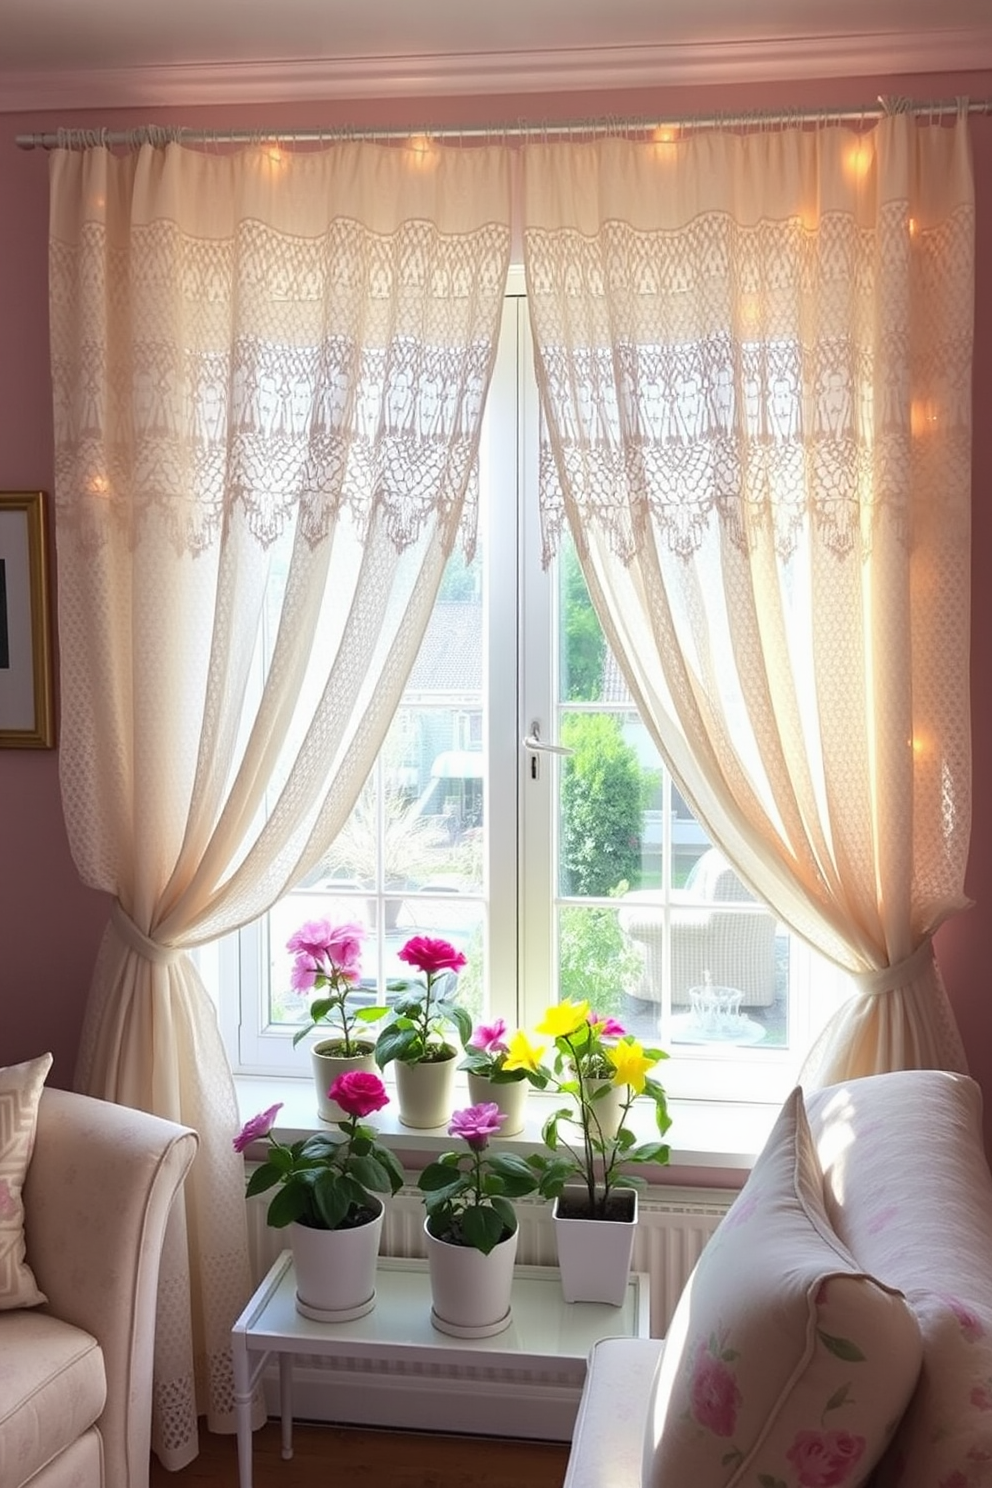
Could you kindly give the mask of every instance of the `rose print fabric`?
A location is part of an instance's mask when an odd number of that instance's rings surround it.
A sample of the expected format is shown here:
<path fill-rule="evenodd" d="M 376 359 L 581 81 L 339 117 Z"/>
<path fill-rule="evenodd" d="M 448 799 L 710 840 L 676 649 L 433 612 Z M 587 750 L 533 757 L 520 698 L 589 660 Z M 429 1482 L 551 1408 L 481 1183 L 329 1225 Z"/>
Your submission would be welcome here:
<path fill-rule="evenodd" d="M 823 1181 L 800 1093 L 797 1089 L 786 1103 L 744 1189 L 700 1259 L 675 1313 L 659 1368 L 644 1453 L 643 1488 L 861 1488 L 886 1448 L 917 1383 L 922 1351 L 917 1321 L 900 1293 L 868 1276 L 833 1232 L 823 1207 Z"/>
<path fill-rule="evenodd" d="M 810 1123 L 824 1174 L 826 1208 L 835 1229 L 862 1264 L 903 1290 L 919 1321 L 923 1343 L 923 1364 L 915 1395 L 872 1483 L 876 1488 L 992 1488 L 992 1183 L 983 1143 L 981 1090 L 971 1078 L 942 1071 L 922 1070 L 867 1077 L 820 1091 L 809 1098 Z"/>

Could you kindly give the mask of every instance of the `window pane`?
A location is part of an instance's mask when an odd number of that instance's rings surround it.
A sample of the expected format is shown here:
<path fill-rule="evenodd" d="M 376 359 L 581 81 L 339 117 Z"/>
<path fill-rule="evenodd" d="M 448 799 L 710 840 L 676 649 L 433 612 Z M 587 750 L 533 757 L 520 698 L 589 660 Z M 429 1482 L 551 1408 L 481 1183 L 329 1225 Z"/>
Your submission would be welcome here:
<path fill-rule="evenodd" d="M 377 761 L 346 824 L 306 882 L 272 909 L 269 918 L 267 1025 L 271 1031 L 304 1021 L 308 1002 L 290 989 L 287 938 L 307 919 L 359 922 L 367 928 L 360 990 L 354 995 L 355 1006 L 387 998 L 386 982 L 410 974 L 396 954 L 411 935 L 426 934 L 447 939 L 471 959 L 458 981 L 463 1002 L 481 1004 L 485 912 L 483 858 L 486 821 L 486 787 L 482 641 L 483 569 L 480 544 L 471 565 L 458 553 L 449 560 L 435 608 L 399 708 Z"/>

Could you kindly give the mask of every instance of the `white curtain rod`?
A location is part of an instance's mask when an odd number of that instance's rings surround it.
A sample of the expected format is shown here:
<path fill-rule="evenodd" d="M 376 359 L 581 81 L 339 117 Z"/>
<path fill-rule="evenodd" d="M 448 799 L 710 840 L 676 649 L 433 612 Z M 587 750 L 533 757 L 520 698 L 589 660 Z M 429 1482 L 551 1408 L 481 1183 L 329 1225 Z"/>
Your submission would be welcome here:
<path fill-rule="evenodd" d="M 208 130 L 152 125 L 123 130 L 70 128 L 15 136 L 15 144 L 24 149 L 82 149 L 100 146 L 134 148 L 144 144 L 251 144 L 265 141 L 331 143 L 352 140 L 384 141 L 422 136 L 437 139 L 502 141 L 567 137 L 634 136 L 668 128 L 677 130 L 706 128 L 757 129 L 812 124 L 848 123 L 864 124 L 895 113 L 909 113 L 936 122 L 957 113 L 992 115 L 992 98 L 974 101 L 965 97 L 948 100 L 920 101 L 882 96 L 870 106 L 745 112 L 639 120 L 611 118 L 563 123 L 518 123 L 513 125 L 367 128 L 361 127 Z"/>

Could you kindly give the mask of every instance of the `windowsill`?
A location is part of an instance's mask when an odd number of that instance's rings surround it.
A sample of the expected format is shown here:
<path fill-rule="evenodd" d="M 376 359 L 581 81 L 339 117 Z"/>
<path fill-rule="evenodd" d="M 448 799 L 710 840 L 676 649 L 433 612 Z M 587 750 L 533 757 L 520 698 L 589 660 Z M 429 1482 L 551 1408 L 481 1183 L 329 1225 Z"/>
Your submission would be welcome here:
<path fill-rule="evenodd" d="M 660 1180 L 667 1173 L 673 1182 L 693 1183 L 691 1173 L 698 1173 L 697 1183 L 720 1184 L 715 1170 L 723 1171 L 739 1184 L 761 1150 L 779 1110 L 779 1104 L 668 1099 L 672 1125 L 667 1135 L 671 1153 L 669 1166 L 656 1170 Z M 235 1084 L 242 1122 L 279 1101 L 283 1104 L 276 1127 L 282 1139 L 291 1142 L 329 1126 L 317 1118 L 313 1082 L 307 1078 L 236 1074 Z M 393 1104 L 375 1115 L 375 1125 L 396 1153 L 429 1154 L 449 1149 L 453 1143 L 444 1126 L 429 1130 L 413 1129 L 399 1124 Z M 540 1149 L 544 1113 L 551 1108 L 551 1098 L 534 1090 L 528 1096 L 528 1112 L 523 1132 L 499 1144 L 526 1154 Z M 656 1139 L 657 1135 L 649 1109 L 634 1110 L 630 1123 L 640 1141 Z M 467 1094 L 456 1095 L 456 1108 L 468 1103 Z"/>

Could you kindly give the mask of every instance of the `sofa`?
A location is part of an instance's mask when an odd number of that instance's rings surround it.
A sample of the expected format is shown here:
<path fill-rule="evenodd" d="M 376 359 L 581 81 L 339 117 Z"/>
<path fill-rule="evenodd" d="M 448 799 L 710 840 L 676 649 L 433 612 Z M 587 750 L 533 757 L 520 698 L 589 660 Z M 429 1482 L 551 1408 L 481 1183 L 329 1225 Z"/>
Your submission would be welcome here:
<path fill-rule="evenodd" d="M 159 1265 L 169 1209 L 195 1154 L 198 1139 L 192 1130 L 140 1111 L 42 1085 L 50 1057 L 0 1070 L 0 1485 L 7 1488 L 147 1488 L 149 1478 L 154 1334 Z"/>
<path fill-rule="evenodd" d="M 970 1078 L 940 1071 L 909 1071 L 857 1079 L 810 1094 L 795 1090 L 783 1107 L 748 1180 L 703 1252 L 679 1301 L 665 1340 L 604 1340 L 593 1347 L 571 1445 L 564 1488 L 860 1488 L 987 1488 L 992 1482 L 992 1181 L 983 1145 L 981 1090 Z"/>
<path fill-rule="evenodd" d="M 776 998 L 775 916 L 756 901 L 719 850 L 711 847 L 695 862 L 683 889 L 673 891 L 669 915 L 673 1009 L 690 1006 L 690 990 L 710 979 L 714 986 L 733 988 L 741 993 L 740 1007 L 768 1007 Z M 618 922 L 642 957 L 642 973 L 631 993 L 642 1002 L 661 1002 L 666 929 L 664 912 L 657 906 L 657 894 L 637 889 L 621 897 Z"/>

